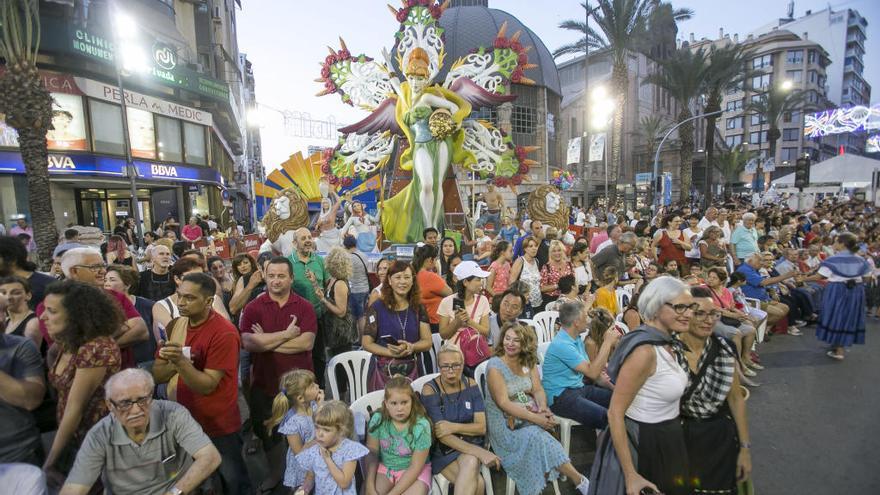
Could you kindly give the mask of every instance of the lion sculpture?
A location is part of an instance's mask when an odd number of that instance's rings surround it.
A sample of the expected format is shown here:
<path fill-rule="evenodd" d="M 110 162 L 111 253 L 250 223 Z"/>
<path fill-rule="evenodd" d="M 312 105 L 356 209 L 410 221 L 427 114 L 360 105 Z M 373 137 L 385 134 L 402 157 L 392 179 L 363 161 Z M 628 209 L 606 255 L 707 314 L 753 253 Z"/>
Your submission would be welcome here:
<path fill-rule="evenodd" d="M 528 195 L 527 207 L 530 219 L 540 221 L 546 225 L 551 225 L 557 228 L 561 234 L 568 230 L 569 222 L 569 206 L 566 205 L 559 189 L 554 186 L 548 185 L 542 185 Z"/>
<path fill-rule="evenodd" d="M 302 194 L 294 188 L 288 188 L 278 192 L 272 202 L 268 211 L 264 216 L 261 222 L 268 238 L 266 243 L 261 247 L 260 252 L 272 249 L 287 257 L 294 251 L 294 233 L 297 229 L 309 226 L 308 204 Z"/>

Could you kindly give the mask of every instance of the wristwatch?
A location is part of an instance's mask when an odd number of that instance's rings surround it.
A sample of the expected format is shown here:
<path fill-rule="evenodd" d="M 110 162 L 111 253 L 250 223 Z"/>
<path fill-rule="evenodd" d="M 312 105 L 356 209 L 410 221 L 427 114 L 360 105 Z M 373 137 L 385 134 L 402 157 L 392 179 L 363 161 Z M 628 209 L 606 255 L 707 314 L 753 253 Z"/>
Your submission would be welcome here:
<path fill-rule="evenodd" d="M 182 495 L 185 493 L 181 489 L 175 486 L 175 487 L 170 488 L 168 491 L 171 495 Z"/>

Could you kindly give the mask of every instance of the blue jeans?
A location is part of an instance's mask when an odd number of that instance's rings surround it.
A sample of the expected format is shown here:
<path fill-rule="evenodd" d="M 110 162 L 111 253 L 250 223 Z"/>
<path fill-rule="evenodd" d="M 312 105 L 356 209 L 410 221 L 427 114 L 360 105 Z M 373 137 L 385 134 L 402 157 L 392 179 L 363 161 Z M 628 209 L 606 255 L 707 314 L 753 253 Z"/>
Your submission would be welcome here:
<path fill-rule="evenodd" d="M 349 307 L 355 319 L 356 320 L 364 316 L 365 312 L 366 304 L 369 296 L 369 292 L 365 293 L 351 293 L 349 299 Z"/>
<path fill-rule="evenodd" d="M 553 400 L 553 404 L 550 408 L 552 412 L 558 416 L 574 420 L 583 425 L 596 429 L 601 429 L 607 427 L 607 408 L 613 391 L 593 385 L 585 385 L 576 389 L 568 388 Z"/>

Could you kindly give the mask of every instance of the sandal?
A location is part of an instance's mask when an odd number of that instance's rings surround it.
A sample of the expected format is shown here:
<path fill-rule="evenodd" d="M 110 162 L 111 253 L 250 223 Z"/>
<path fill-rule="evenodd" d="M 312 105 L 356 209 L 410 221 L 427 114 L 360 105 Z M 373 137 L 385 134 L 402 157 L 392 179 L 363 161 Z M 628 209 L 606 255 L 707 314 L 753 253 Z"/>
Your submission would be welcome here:
<path fill-rule="evenodd" d="M 830 350 L 826 352 L 827 356 L 833 359 L 840 361 L 844 360 L 844 356 L 836 353 L 832 350 Z"/>

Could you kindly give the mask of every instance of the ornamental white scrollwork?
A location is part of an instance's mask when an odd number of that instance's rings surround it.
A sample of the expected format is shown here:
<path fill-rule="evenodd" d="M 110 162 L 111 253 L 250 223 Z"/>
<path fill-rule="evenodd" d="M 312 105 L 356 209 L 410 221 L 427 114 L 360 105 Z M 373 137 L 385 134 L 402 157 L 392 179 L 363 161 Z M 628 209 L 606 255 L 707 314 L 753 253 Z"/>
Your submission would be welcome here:
<path fill-rule="evenodd" d="M 828 110 L 818 113 L 805 115 L 804 132 L 806 136 L 812 138 L 835 134 L 854 132 L 862 130 L 868 131 L 880 128 L 880 105 L 873 105 L 872 107 L 856 106 L 849 108 L 839 108 Z"/>
<path fill-rule="evenodd" d="M 442 64 L 441 55 L 444 49 L 444 45 L 436 27 L 419 24 L 414 24 L 405 29 L 397 47 L 397 51 L 399 58 L 403 63 L 404 68 L 408 62 L 409 55 L 415 47 L 420 47 L 425 50 L 429 57 L 430 65 L 429 63 L 430 74 L 427 80 L 433 80 L 437 75 Z"/>
<path fill-rule="evenodd" d="M 509 148 L 504 142 L 502 134 L 499 130 L 485 125 L 475 120 L 468 120 L 462 123 L 465 134 L 463 148 L 472 153 L 477 161 L 470 168 L 475 171 L 494 172 L 496 163 L 501 159 L 501 154 Z"/>
<path fill-rule="evenodd" d="M 346 163 L 352 163 L 355 174 L 368 174 L 374 172 L 386 162 L 393 149 L 395 138 L 388 132 L 370 134 L 348 134 L 339 151 Z"/>
<path fill-rule="evenodd" d="M 351 99 L 352 103 L 368 110 L 372 110 L 379 106 L 394 90 L 390 82 L 390 77 L 383 67 L 374 62 L 350 62 L 350 74 L 340 87 Z"/>
<path fill-rule="evenodd" d="M 494 56 L 490 53 L 481 54 L 477 53 L 467 55 L 464 59 L 464 63 L 452 69 L 447 76 L 444 82 L 444 86 L 448 88 L 458 77 L 466 77 L 471 79 L 475 83 L 487 91 L 495 93 L 499 87 L 503 86 L 504 78 L 498 73 L 499 67 L 494 61 Z"/>

